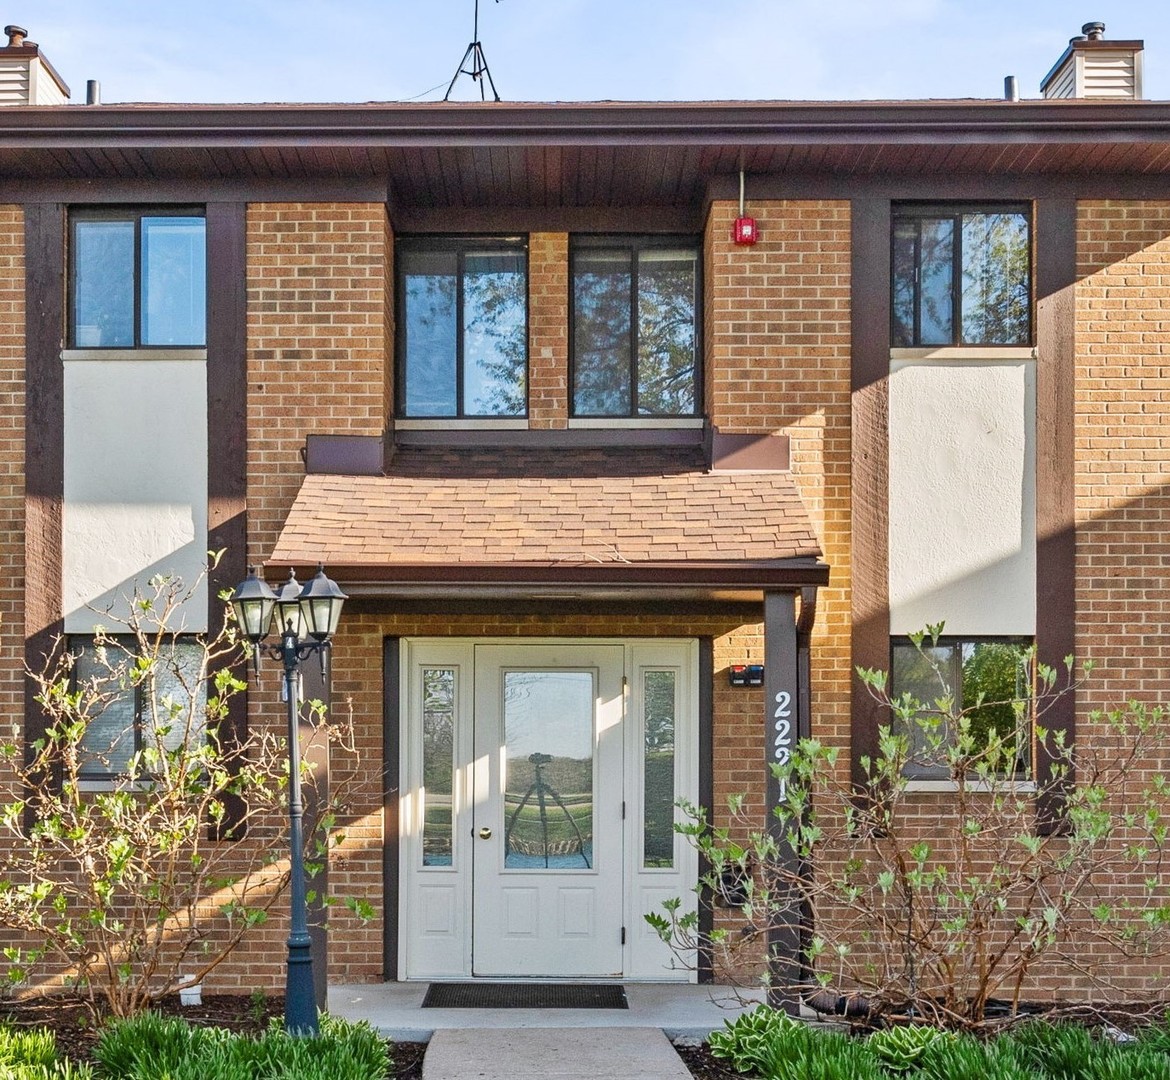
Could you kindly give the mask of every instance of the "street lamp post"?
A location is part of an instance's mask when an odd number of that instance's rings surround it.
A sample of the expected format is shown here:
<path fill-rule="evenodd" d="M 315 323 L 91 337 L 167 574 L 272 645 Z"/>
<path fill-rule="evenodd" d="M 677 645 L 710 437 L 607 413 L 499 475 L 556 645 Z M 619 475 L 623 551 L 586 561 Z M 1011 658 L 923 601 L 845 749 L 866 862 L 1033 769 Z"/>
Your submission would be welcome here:
<path fill-rule="evenodd" d="M 302 588 L 290 569 L 289 579 L 276 594 L 251 566 L 247 579 L 234 590 L 230 600 L 242 633 L 253 645 L 257 673 L 261 649 L 282 662 L 288 722 L 290 855 L 290 928 L 287 959 L 285 1028 L 291 1035 L 316 1036 L 318 1027 L 308 923 L 303 853 L 304 848 L 298 728 L 300 662 L 316 652 L 324 673 L 333 635 L 336 630 L 346 595 L 325 575 L 323 564 L 311 581 Z M 275 611 L 280 629 L 280 643 L 266 646 L 262 644 L 271 628 Z"/>

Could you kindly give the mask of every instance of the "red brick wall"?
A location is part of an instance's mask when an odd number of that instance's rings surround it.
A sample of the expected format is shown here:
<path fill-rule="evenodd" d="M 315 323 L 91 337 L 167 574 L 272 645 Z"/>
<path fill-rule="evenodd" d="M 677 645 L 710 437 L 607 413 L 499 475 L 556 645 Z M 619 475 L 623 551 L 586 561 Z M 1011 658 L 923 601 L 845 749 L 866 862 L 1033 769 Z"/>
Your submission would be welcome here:
<path fill-rule="evenodd" d="M 251 204 L 247 220 L 248 372 L 248 474 L 249 558 L 262 562 L 271 550 L 304 474 L 300 453 L 308 433 L 381 435 L 386 421 L 388 274 L 391 255 L 385 208 L 382 204 L 296 204 Z"/>
<path fill-rule="evenodd" d="M 248 208 L 247 259 L 248 333 L 248 544 L 250 561 L 263 562 L 270 553 L 305 473 L 300 451 L 308 434 L 382 435 L 393 391 L 393 320 L 392 237 L 384 204 L 253 204 Z M 209 988 L 282 987 L 287 902 L 280 902 L 269 921 L 208 979 Z M 254 682 L 248 698 L 251 729 L 282 731 L 286 707 L 279 700 L 279 673 L 271 663 Z M 331 868 L 331 890 L 346 895 L 348 869 L 341 852 Z M 342 788 L 352 786 L 353 758 L 338 752 L 332 757 Z M 345 953 L 345 934 L 334 934 L 330 946 Z"/>
<path fill-rule="evenodd" d="M 1078 653 L 1098 662 L 1092 685 L 1102 702 L 1129 698 L 1164 699 L 1170 691 L 1170 465 L 1166 434 L 1170 429 L 1170 235 L 1170 203 L 1108 202 L 1082 202 L 1079 209 L 1077 314 L 1076 443 Z"/>
<path fill-rule="evenodd" d="M 24 681 L 22 675 L 24 655 L 24 486 L 22 474 L 25 431 L 24 415 L 25 403 L 24 360 L 25 306 L 24 223 L 22 209 L 12 206 L 0 206 L 0 460 L 5 464 L 0 476 L 0 645 L 0 709 L 5 717 L 20 717 L 24 706 Z"/>
<path fill-rule="evenodd" d="M 849 735 L 850 656 L 849 627 L 850 599 L 850 205 L 840 201 L 753 201 L 752 212 L 759 222 L 760 242 L 752 247 L 737 247 L 729 237 L 738 206 L 730 202 L 714 203 L 708 220 L 705 241 L 707 399 L 711 422 L 725 432 L 786 434 L 791 442 L 792 471 L 832 574 L 829 586 L 820 590 L 812 650 L 812 720 L 814 736 L 847 747 Z M 717 712 L 717 754 L 735 762 L 746 726 L 762 723 L 762 695 L 745 713 L 742 697 L 736 697 L 734 718 Z M 749 778 L 758 797 L 762 797 L 763 768 L 748 771 L 720 765 L 716 771 L 717 804 Z M 762 650 L 762 630 L 744 638 Z"/>
<path fill-rule="evenodd" d="M 1078 698 L 1077 737 L 1082 744 L 1105 742 L 1106 732 L 1093 716 L 1094 710 L 1116 708 L 1131 700 L 1157 704 L 1170 698 L 1170 465 L 1167 437 L 1170 423 L 1170 202 L 1109 201 L 1083 201 L 1078 208 L 1078 285 L 1076 291 L 1076 555 L 1077 657 L 1095 663 L 1092 675 Z M 1170 961 L 1120 964 L 1086 941 L 1086 953 L 1106 966 L 1138 995 L 1148 994 L 1152 981 L 1170 976 Z M 1170 773 L 1170 749 L 1143 763 L 1146 777 Z M 1134 889 L 1134 882 L 1115 878 L 1099 883 L 1114 898 Z M 1170 892 L 1170 870 L 1162 870 L 1162 896 Z M 1085 995 L 1093 991 L 1089 984 L 1081 983 Z"/>
<path fill-rule="evenodd" d="M 0 714 L 4 719 L 5 740 L 11 739 L 13 727 L 24 714 L 24 644 L 26 634 L 41 630 L 43 626 L 25 627 L 24 597 L 25 545 L 25 488 L 23 474 L 25 427 L 25 306 L 24 223 L 23 210 L 14 206 L 0 206 L 0 464 L 0 594 Z M 0 835 L 0 865 L 10 840 Z M 0 777 L 8 781 L 10 774 L 7 767 L 0 763 Z"/>
<path fill-rule="evenodd" d="M 566 428 L 568 413 L 569 320 L 568 303 L 568 235 L 564 233 L 532 233 L 529 238 L 529 427 L 535 429 Z"/>

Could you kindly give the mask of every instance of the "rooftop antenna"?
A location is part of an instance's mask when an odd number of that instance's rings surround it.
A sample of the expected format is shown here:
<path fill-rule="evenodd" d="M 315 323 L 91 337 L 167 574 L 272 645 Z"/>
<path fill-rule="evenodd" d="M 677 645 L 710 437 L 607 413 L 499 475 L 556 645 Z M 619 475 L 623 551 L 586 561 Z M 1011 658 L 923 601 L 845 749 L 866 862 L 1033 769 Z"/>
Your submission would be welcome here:
<path fill-rule="evenodd" d="M 486 101 L 486 86 L 490 85 L 494 100 L 498 103 L 501 99 L 494 85 L 482 46 L 478 38 L 478 8 L 479 0 L 475 0 L 474 13 L 473 39 L 469 45 L 448 87 L 443 100 L 448 101 L 459 74 L 466 74 L 479 84 L 481 92 L 481 100 Z"/>

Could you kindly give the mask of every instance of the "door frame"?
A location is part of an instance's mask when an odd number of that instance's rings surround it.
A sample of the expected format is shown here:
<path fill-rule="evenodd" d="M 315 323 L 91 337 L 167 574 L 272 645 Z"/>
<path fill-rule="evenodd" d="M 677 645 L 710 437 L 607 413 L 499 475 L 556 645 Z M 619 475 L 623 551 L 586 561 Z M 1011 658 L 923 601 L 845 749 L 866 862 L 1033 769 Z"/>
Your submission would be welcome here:
<path fill-rule="evenodd" d="M 710 803 L 710 765 L 701 760 L 700 747 L 710 742 L 710 708 L 699 709 L 710 695 L 701 691 L 710 682 L 699 669 L 699 655 L 710 655 L 697 638 L 604 637 L 418 637 L 386 640 L 386 741 L 387 793 L 385 848 L 386 975 L 392 979 L 472 978 L 472 840 L 469 824 L 474 726 L 474 646 L 483 645 L 622 646 L 626 680 L 623 778 L 629 823 L 624 830 L 623 922 L 626 931 L 621 978 L 627 981 L 696 982 L 695 958 L 675 959 L 641 916 L 674 895 L 693 905 L 698 874 L 698 856 L 683 837 L 675 837 L 674 866 L 666 870 L 641 866 L 641 816 L 642 718 L 634 715 L 636 681 L 644 670 L 675 669 L 679 677 L 674 794 L 700 804 Z M 421 762 L 416 719 L 412 714 L 422 685 L 415 675 L 424 667 L 457 668 L 454 795 L 453 846 L 451 866 L 421 868 L 421 823 L 416 819 L 420 806 Z"/>

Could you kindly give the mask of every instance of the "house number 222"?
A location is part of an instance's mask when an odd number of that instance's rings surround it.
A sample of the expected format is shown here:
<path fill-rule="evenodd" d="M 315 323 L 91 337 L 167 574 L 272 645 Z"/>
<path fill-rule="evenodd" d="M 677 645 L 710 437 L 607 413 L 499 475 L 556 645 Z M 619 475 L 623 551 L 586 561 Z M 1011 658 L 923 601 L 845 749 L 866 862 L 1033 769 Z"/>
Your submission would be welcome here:
<path fill-rule="evenodd" d="M 791 706 L 792 694 L 782 690 L 775 695 L 775 709 L 773 714 L 774 738 L 773 760 L 778 765 L 787 767 L 791 758 L 792 741 Z M 786 796 L 787 781 L 782 777 L 778 782 L 777 801 L 783 801 Z"/>

